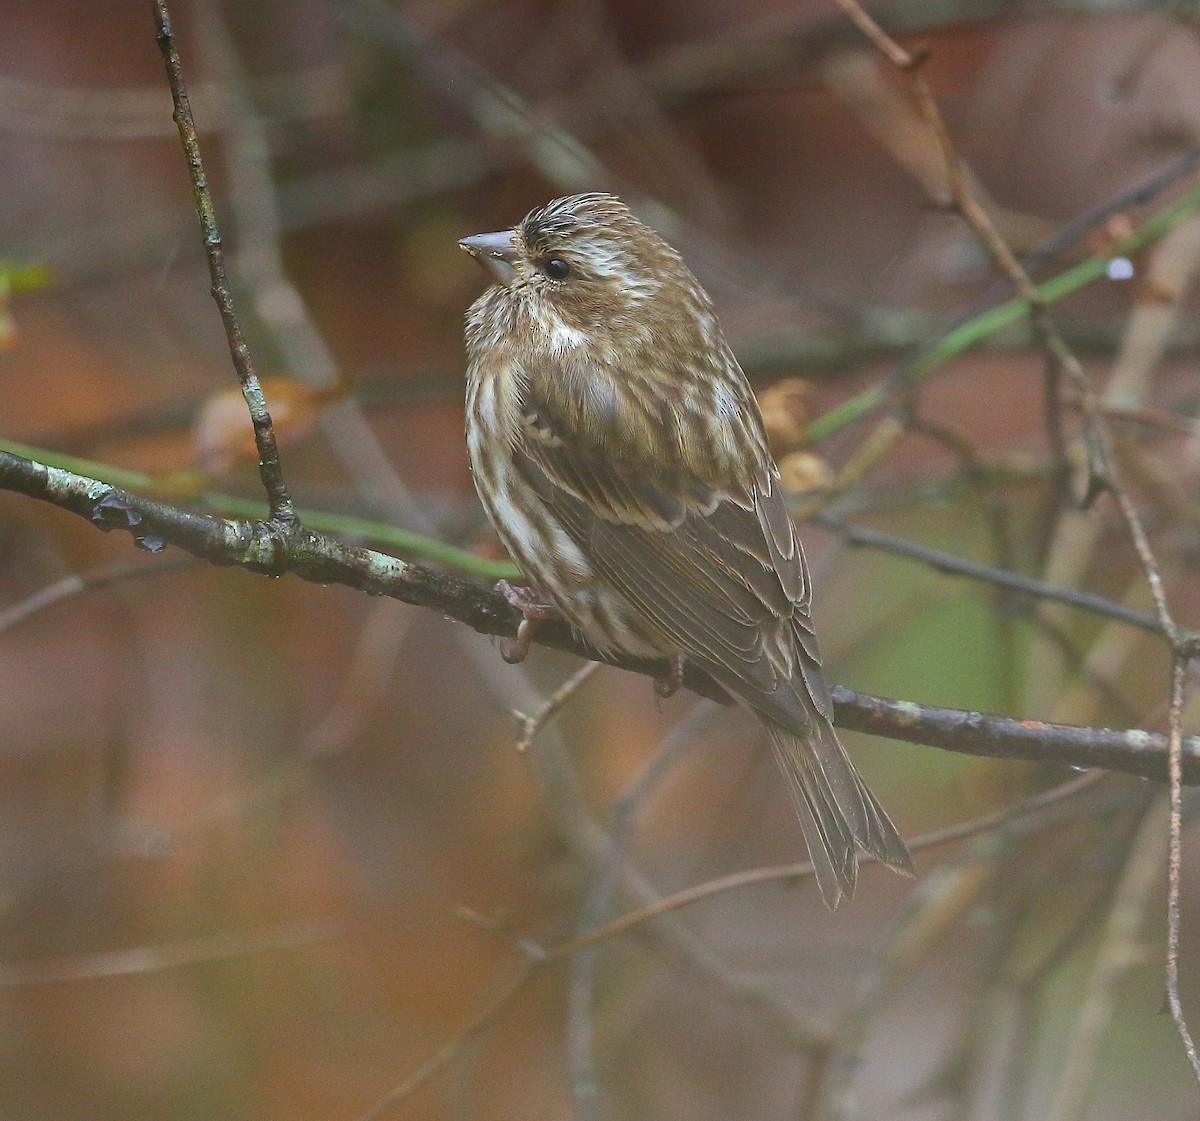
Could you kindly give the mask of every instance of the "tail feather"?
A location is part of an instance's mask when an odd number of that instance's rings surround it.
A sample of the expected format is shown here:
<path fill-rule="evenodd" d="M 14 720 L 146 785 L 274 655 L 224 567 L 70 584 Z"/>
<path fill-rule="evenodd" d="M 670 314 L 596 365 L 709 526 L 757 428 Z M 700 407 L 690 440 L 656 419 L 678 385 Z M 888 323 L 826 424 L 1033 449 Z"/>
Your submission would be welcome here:
<path fill-rule="evenodd" d="M 788 780 L 789 788 L 815 871 L 818 887 L 827 906 L 834 909 L 843 897 L 853 896 L 858 870 L 857 850 L 861 848 L 901 874 L 912 875 L 911 857 L 900 835 L 866 785 L 828 722 L 817 718 L 811 736 L 801 736 L 772 721 L 762 721 L 777 758 Z"/>

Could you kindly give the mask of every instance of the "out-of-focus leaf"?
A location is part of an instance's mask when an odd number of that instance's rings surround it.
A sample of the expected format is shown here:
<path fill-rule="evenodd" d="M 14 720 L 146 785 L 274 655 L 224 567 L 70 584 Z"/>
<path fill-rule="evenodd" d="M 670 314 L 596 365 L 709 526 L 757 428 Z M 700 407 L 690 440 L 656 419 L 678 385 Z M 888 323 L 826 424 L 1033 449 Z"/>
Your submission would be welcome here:
<path fill-rule="evenodd" d="M 246 405 L 239 387 L 231 386 L 212 394 L 200 408 L 193 430 L 193 460 L 198 468 L 209 475 L 220 475 L 238 464 L 257 461 L 258 453 Z M 331 387 L 319 387 L 288 377 L 263 378 L 261 385 L 272 420 L 276 439 L 281 448 L 295 444 L 307 436 L 323 411 L 346 395 L 347 385 L 340 383 Z"/>

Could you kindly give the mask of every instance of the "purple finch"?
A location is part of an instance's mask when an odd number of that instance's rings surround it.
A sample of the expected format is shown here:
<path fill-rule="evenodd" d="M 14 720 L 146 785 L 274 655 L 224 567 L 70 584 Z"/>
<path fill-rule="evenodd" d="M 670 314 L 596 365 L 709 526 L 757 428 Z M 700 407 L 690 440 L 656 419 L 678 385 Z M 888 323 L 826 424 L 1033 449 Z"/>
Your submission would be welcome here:
<path fill-rule="evenodd" d="M 903 840 L 856 770 L 832 728 L 833 707 L 810 617 L 811 586 L 804 555 L 786 507 L 754 395 L 718 324 L 710 298 L 673 248 L 610 194 L 562 197 L 530 212 L 512 231 L 468 237 L 459 242 L 496 280 L 467 312 L 467 441 L 475 484 L 491 523 L 532 587 L 505 591 L 526 613 L 513 659 L 527 648 L 530 621 L 553 609 L 601 652 L 692 660 L 761 722 L 786 777 L 823 898 L 831 908 L 855 888 L 860 847 L 900 872 L 912 872 Z"/>

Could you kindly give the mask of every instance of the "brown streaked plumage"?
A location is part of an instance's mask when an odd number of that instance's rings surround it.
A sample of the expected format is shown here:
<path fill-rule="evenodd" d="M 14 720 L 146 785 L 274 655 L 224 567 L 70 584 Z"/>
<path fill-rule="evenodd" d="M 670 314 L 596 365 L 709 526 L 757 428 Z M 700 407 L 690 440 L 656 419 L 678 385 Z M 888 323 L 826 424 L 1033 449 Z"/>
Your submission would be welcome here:
<path fill-rule="evenodd" d="M 810 583 L 804 555 L 782 496 L 754 396 L 722 333 L 709 298 L 675 250 L 611 195 L 587 194 L 558 199 L 532 212 L 513 230 L 460 241 L 497 279 L 467 312 L 467 442 L 477 490 L 497 533 L 538 594 L 602 651 L 687 657 L 704 668 L 762 723 L 788 781 L 823 897 L 831 908 L 855 887 L 860 847 L 903 873 L 912 871 L 906 846 L 845 753 L 832 727 L 832 706 L 810 617 Z"/>

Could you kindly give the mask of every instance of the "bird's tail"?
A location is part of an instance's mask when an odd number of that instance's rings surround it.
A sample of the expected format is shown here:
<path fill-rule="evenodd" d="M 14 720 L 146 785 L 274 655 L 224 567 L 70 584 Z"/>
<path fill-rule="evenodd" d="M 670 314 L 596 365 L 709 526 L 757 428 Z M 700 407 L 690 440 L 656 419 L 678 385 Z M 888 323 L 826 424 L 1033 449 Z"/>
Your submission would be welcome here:
<path fill-rule="evenodd" d="M 814 714 L 814 731 L 808 736 L 800 736 L 768 718 L 761 721 L 787 779 L 823 900 L 830 909 L 835 908 L 843 896 L 850 897 L 854 891 L 858 869 L 857 850 L 861 848 L 898 872 L 912 876 L 913 870 L 909 851 L 892 822 L 865 784 L 829 722 Z"/>

